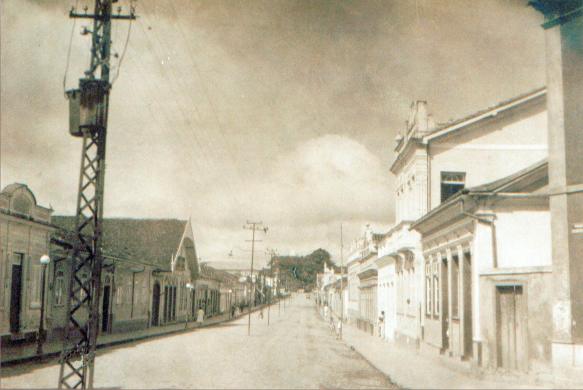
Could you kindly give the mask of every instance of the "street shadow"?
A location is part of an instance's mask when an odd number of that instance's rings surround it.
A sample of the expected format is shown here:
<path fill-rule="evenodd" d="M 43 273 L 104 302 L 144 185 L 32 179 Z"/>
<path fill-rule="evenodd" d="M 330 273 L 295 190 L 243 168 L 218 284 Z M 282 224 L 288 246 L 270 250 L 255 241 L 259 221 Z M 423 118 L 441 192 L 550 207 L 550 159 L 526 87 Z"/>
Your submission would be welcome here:
<path fill-rule="evenodd" d="M 244 326 L 247 324 L 241 323 L 221 323 L 217 324 L 208 326 L 208 328 L 220 328 L 237 327 Z"/>
<path fill-rule="evenodd" d="M 11 365 L 2 364 L 1 369 L 1 377 L 6 378 L 20 375 L 32 372 L 40 369 L 45 368 L 59 364 L 59 355 L 53 356 L 45 357 L 41 359 L 36 359 L 22 363 Z M 55 385 L 57 381 L 55 378 Z"/>

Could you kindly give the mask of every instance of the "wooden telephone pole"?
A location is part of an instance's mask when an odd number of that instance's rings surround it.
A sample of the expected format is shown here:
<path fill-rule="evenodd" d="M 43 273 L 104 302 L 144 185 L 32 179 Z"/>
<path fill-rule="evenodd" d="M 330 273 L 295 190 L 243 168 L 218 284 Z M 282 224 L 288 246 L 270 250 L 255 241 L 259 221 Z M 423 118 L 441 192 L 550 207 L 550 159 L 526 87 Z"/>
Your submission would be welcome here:
<path fill-rule="evenodd" d="M 93 388 L 95 352 L 99 321 L 100 286 L 102 265 L 102 228 L 104 193 L 105 159 L 109 94 L 111 88 L 110 76 L 111 24 L 112 19 L 134 20 L 136 17 L 132 6 L 129 15 L 112 14 L 112 3 L 118 0 L 95 0 L 94 14 L 78 13 L 73 8 L 70 13 L 71 18 L 93 19 L 93 31 L 85 29 L 84 33 L 91 33 L 92 39 L 90 66 L 79 83 L 79 89 L 67 91 L 70 107 L 70 132 L 73 136 L 82 137 L 82 155 L 77 203 L 74 245 L 69 258 L 71 269 L 66 305 L 68 314 L 68 318 L 60 361 L 60 367 L 58 388 Z"/>
<path fill-rule="evenodd" d="M 254 246 L 255 242 L 262 242 L 255 239 L 255 234 L 256 230 L 263 230 L 266 234 L 268 229 L 267 227 L 262 227 L 262 222 L 251 222 L 247 221 L 247 224 L 243 228 L 247 230 L 252 230 L 252 240 L 246 240 L 252 242 L 251 261 L 250 273 L 251 285 L 251 300 L 249 304 L 248 315 L 248 335 L 250 335 L 251 313 L 251 303 L 252 301 L 254 306 L 255 299 L 255 284 L 253 280 L 254 253 Z"/>

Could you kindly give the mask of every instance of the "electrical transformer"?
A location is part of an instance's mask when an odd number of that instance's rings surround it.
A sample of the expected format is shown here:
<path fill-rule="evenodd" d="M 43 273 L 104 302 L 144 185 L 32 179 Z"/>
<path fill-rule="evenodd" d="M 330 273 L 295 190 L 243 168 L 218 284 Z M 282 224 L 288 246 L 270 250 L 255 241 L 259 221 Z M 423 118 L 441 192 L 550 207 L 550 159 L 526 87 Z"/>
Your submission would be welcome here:
<path fill-rule="evenodd" d="M 70 90 L 66 92 L 69 103 L 70 116 L 69 127 L 70 134 L 77 137 L 82 137 L 85 129 L 89 130 L 93 130 L 104 125 L 104 103 L 109 87 L 108 83 L 101 80 L 89 79 L 80 79 L 79 85 L 79 89 Z"/>

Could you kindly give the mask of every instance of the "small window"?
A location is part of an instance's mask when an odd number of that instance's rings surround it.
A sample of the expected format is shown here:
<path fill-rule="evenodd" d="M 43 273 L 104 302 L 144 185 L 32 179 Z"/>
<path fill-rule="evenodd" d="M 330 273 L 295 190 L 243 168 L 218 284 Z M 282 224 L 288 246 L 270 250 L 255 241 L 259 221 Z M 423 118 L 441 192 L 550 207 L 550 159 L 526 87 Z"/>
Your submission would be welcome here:
<path fill-rule="evenodd" d="M 427 262 L 425 267 L 426 295 L 426 315 L 429 316 L 432 314 L 432 297 L 433 293 L 432 288 L 432 270 L 431 263 Z"/>
<path fill-rule="evenodd" d="M 458 192 L 464 189 L 465 183 L 465 172 L 441 172 L 441 202 L 445 201 Z"/>
<path fill-rule="evenodd" d="M 64 274 L 62 271 L 58 271 L 55 278 L 54 291 L 54 305 L 56 306 L 60 306 L 64 304 Z"/>
<path fill-rule="evenodd" d="M 118 286 L 116 290 L 116 303 L 117 305 L 121 305 L 123 302 L 123 287 L 119 286 Z"/>

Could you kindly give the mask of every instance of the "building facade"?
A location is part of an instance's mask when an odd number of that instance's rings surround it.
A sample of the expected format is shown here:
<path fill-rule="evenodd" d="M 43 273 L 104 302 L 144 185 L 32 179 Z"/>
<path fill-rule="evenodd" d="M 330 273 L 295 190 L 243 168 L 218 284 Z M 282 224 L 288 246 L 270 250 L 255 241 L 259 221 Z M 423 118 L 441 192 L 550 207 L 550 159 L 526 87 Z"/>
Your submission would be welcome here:
<path fill-rule="evenodd" d="M 376 262 L 378 253 L 378 247 L 384 235 L 374 233 L 371 227 L 368 224 L 364 229 L 361 237 L 354 240 L 351 244 L 347 263 L 348 277 L 348 303 L 347 318 L 349 322 L 355 324 L 360 329 L 367 332 L 374 333 L 376 328 L 379 315 L 377 308 L 378 274 L 378 270 Z"/>
<path fill-rule="evenodd" d="M 29 188 L 23 184 L 14 183 L 7 186 L 0 192 L 0 279 L 2 283 L 0 287 L 0 334 L 3 339 L 14 340 L 32 336 L 38 332 L 40 320 L 42 289 L 42 267 L 39 260 L 41 256 L 49 253 L 49 245 L 51 234 L 55 229 L 51 223 L 51 209 L 38 205 L 35 196 Z M 45 292 L 49 289 L 46 285 Z"/>
<path fill-rule="evenodd" d="M 395 223 L 376 243 L 376 254 L 365 250 L 374 240 L 358 239 L 348 263 L 349 317 L 356 319 L 359 327 L 371 327 L 383 315 L 381 335 L 388 340 L 402 341 L 432 352 L 487 368 L 524 371 L 549 364 L 551 357 L 552 308 L 549 301 L 552 271 L 549 203 L 546 89 L 538 89 L 460 119 L 443 124 L 435 124 L 427 110 L 427 103 L 419 101 L 412 104 L 410 116 L 403 131 L 396 137 L 395 158 L 390 171 L 396 176 Z M 369 293 L 374 283 L 377 297 L 372 301 Z"/>

